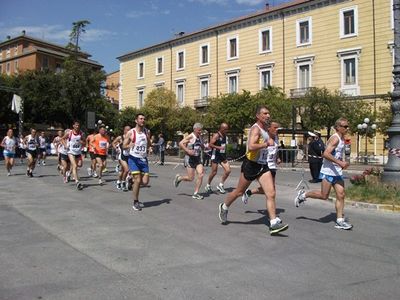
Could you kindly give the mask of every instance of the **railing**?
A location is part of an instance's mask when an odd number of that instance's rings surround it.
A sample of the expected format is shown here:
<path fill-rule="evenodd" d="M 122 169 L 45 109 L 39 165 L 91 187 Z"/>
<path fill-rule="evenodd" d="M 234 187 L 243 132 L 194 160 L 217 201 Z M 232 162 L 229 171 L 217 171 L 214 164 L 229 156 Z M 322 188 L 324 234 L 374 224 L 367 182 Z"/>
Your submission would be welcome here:
<path fill-rule="evenodd" d="M 195 99 L 194 102 L 194 107 L 197 108 L 207 107 L 209 105 L 208 98 L 203 98 L 199 99 Z"/>
<path fill-rule="evenodd" d="M 307 92 L 312 88 L 310 87 L 306 87 L 308 88 L 300 88 L 294 89 L 290 89 L 290 97 L 293 98 L 299 98 L 305 96 Z"/>

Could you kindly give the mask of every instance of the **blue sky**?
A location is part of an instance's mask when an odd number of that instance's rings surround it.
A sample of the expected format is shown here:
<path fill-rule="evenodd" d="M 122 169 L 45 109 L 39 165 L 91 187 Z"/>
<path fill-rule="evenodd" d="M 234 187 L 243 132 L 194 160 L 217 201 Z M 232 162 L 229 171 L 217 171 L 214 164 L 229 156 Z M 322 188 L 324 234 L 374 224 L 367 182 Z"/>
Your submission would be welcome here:
<path fill-rule="evenodd" d="M 81 49 L 91 54 L 93 59 L 104 65 L 106 73 L 112 72 L 119 69 L 119 62 L 116 57 L 126 53 L 132 51 L 173 38 L 174 34 L 180 32 L 191 32 L 263 9 L 267 1 L 271 7 L 291 0 L 150 0 L 113 0 L 106 1 L 100 0 L 20 0 L 18 1 L 6 1 L 1 4 L 0 17 L 0 41 L 5 40 L 7 35 L 15 36 L 20 35 L 22 30 L 26 30 L 27 35 L 44 39 L 57 44 L 66 45 L 73 22 L 79 20 L 88 20 L 92 23 L 87 27 L 87 31 L 82 38 Z"/>

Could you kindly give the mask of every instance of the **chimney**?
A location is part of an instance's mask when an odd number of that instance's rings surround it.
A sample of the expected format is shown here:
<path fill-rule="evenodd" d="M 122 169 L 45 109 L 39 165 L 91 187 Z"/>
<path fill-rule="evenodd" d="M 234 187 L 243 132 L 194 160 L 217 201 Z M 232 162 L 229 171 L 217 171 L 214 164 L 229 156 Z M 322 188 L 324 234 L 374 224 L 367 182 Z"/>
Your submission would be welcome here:
<path fill-rule="evenodd" d="M 25 36 L 26 32 L 25 30 L 22 30 L 22 35 Z"/>
<path fill-rule="evenodd" d="M 11 38 L 10 34 L 9 36 L 8 34 L 6 38 L 8 39 L 6 40 L 8 40 L 12 39 Z"/>
<path fill-rule="evenodd" d="M 269 10 L 269 4 L 267 1 L 265 4 L 265 9 L 268 10 Z"/>

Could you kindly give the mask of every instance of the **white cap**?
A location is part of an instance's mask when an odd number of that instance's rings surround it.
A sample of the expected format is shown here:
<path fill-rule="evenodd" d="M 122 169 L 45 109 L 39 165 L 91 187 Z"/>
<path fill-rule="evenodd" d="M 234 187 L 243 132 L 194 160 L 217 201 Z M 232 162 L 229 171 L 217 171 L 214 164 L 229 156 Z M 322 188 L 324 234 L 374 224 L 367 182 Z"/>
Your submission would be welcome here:
<path fill-rule="evenodd" d="M 315 136 L 317 135 L 312 132 L 308 131 L 308 135 L 312 137 L 317 137 Z"/>

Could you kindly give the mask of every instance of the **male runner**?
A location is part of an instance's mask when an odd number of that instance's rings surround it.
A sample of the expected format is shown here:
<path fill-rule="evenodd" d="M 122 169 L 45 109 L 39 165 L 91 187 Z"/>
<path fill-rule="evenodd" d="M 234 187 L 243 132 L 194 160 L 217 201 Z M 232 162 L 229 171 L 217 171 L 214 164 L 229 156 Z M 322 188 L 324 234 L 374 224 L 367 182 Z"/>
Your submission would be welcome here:
<path fill-rule="evenodd" d="M 1 143 L 1 145 L 3 148 L 3 154 L 5 161 L 5 165 L 7 172 L 7 176 L 11 176 L 11 170 L 14 164 L 14 159 L 16 151 L 17 141 L 13 133 L 13 129 L 8 129 L 7 134 L 4 138 Z"/>
<path fill-rule="evenodd" d="M 140 211 L 141 209 L 139 201 L 139 192 L 140 186 L 144 186 L 148 185 L 149 181 L 149 168 L 147 156 L 150 145 L 150 131 L 145 128 L 145 117 L 142 113 L 138 113 L 135 119 L 136 125 L 133 129 L 129 130 L 124 139 L 123 148 L 129 148 L 129 156 L 128 161 L 129 169 L 133 177 L 134 181 L 132 189 L 133 193 L 133 205 L 132 207 L 134 211 Z"/>
<path fill-rule="evenodd" d="M 98 167 L 98 172 L 97 172 L 99 180 L 99 185 L 101 185 L 105 182 L 102 180 L 102 176 L 103 170 L 107 156 L 107 154 L 109 146 L 109 139 L 107 135 L 106 134 L 106 130 L 105 126 L 100 126 L 99 131 L 100 132 L 93 137 L 91 145 L 94 149 L 95 156 L 96 160 L 96 163 Z"/>
<path fill-rule="evenodd" d="M 225 194 L 224 184 L 231 172 L 230 164 L 227 160 L 226 155 L 226 143 L 227 145 L 226 133 L 229 128 L 228 124 L 222 123 L 219 128 L 218 132 L 214 134 L 209 143 L 209 147 L 212 149 L 211 160 L 211 172 L 208 178 L 208 182 L 205 187 L 206 192 L 212 192 L 211 186 L 211 182 L 217 173 L 219 163 L 224 170 L 224 174 L 222 175 L 220 183 L 216 187 L 220 193 Z"/>
<path fill-rule="evenodd" d="M 38 138 L 39 143 L 38 158 L 38 165 L 39 167 L 41 162 L 44 167 L 46 165 L 45 161 L 46 157 L 47 145 L 45 134 L 45 133 L 43 130 L 40 134 L 40 135 Z"/>
<path fill-rule="evenodd" d="M 60 175 L 61 173 L 61 168 L 62 168 L 60 152 L 58 150 L 60 144 L 62 140 L 63 132 L 64 131 L 60 130 L 57 132 L 57 136 L 53 139 L 53 142 L 52 142 L 56 150 L 58 161 L 57 170 L 60 171 Z"/>
<path fill-rule="evenodd" d="M 129 155 L 129 149 L 124 149 L 123 146 L 123 142 L 127 134 L 131 129 L 131 127 L 129 126 L 125 126 L 124 129 L 123 135 L 116 137 L 112 143 L 113 148 L 116 150 L 120 166 L 120 170 L 117 182 L 117 188 L 124 191 L 128 191 L 128 185 L 127 178 L 129 171 L 128 161 Z"/>
<path fill-rule="evenodd" d="M 33 177 L 33 170 L 35 169 L 37 156 L 37 151 L 39 143 L 38 140 L 37 133 L 35 129 L 31 128 L 31 133 L 27 136 L 25 137 L 24 142 L 26 146 L 27 164 L 27 176 L 29 177 Z"/>
<path fill-rule="evenodd" d="M 68 155 L 68 144 L 67 140 L 66 140 L 61 137 L 59 144 L 58 142 L 57 152 L 59 153 L 61 168 L 61 174 L 63 177 L 63 181 L 64 183 L 68 183 L 70 179 L 70 174 L 71 164 Z M 68 134 L 69 130 L 65 130 L 65 134 Z M 63 131 L 62 133 L 61 131 L 62 136 L 64 135 Z"/>
<path fill-rule="evenodd" d="M 295 205 L 296 207 L 305 202 L 307 198 L 321 199 L 324 200 L 328 199 L 332 187 L 334 188 L 336 195 L 336 201 L 335 205 L 337 218 L 335 225 L 335 228 L 346 230 L 352 229 L 353 225 L 347 222 L 344 217 L 344 211 L 345 189 L 343 175 L 343 170 L 349 167 L 349 163 L 344 160 L 345 143 L 344 139 L 349 127 L 348 120 L 345 118 L 339 118 L 335 123 L 334 129 L 337 132 L 331 136 L 327 142 L 326 148 L 323 154 L 323 163 L 320 174 L 320 179 L 322 179 L 321 186 L 321 190 L 314 190 L 307 192 L 300 190 L 295 198 Z"/>
<path fill-rule="evenodd" d="M 96 157 L 94 152 L 94 148 L 92 144 L 94 136 L 95 136 L 96 132 L 94 130 L 87 136 L 86 141 L 86 145 L 88 146 L 88 150 L 91 162 L 90 168 L 89 166 L 87 169 L 88 175 L 90 176 L 97 177 L 96 168 Z"/>
<path fill-rule="evenodd" d="M 288 229 L 288 225 L 281 222 L 281 221 L 276 215 L 275 190 L 272 175 L 268 167 L 267 158 L 268 160 L 268 146 L 269 136 L 266 130 L 266 121 L 270 118 L 270 114 L 268 108 L 264 106 L 259 106 L 256 111 L 256 123 L 251 127 L 248 140 L 246 155 L 242 164 L 240 178 L 237 186 L 232 192 L 228 194 L 224 202 L 219 205 L 219 218 L 222 224 L 227 224 L 228 222 L 227 218 L 229 206 L 240 196 L 242 196 L 245 191 L 251 183 L 253 181 L 257 179 L 264 192 L 266 199 L 266 206 L 270 222 L 269 233 L 273 235 L 285 230 Z"/>
<path fill-rule="evenodd" d="M 201 186 L 204 173 L 204 169 L 203 165 L 201 161 L 201 149 L 205 147 L 201 136 L 203 125 L 200 123 L 195 123 L 193 126 L 193 132 L 180 141 L 179 146 L 186 152 L 185 161 L 185 166 L 187 171 L 187 175 L 183 176 L 176 174 L 174 181 L 174 186 L 178 187 L 179 183 L 183 181 L 193 181 L 195 177 L 195 173 L 197 173 L 197 179 L 195 183 L 195 187 L 194 192 L 192 196 L 193 199 L 202 200 L 204 197 L 198 193 Z"/>
<path fill-rule="evenodd" d="M 73 176 L 74 176 L 76 187 L 79 191 L 83 189 L 83 185 L 79 181 L 78 171 L 78 167 L 82 167 L 83 162 L 82 157 L 82 149 L 85 145 L 85 140 L 83 132 L 80 129 L 80 124 L 77 120 L 73 124 L 73 129 L 68 130 L 66 134 L 62 137 L 67 146 L 68 156 L 71 166 Z"/>

